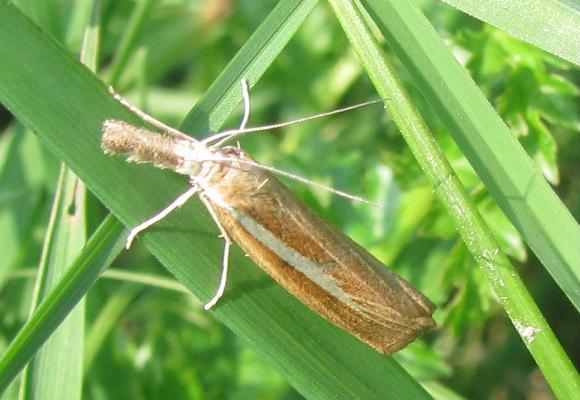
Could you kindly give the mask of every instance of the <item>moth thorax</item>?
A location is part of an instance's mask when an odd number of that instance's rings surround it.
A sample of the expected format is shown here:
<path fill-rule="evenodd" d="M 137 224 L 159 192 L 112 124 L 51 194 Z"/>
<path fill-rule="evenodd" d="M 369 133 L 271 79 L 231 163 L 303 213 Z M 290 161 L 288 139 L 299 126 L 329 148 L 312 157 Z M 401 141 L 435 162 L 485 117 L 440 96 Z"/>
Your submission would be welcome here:
<path fill-rule="evenodd" d="M 181 174 L 190 176 L 199 174 L 201 169 L 201 164 L 202 160 L 199 159 L 199 155 L 205 152 L 205 146 L 199 144 L 199 142 L 180 140 L 176 140 L 174 144 L 174 151 L 180 160 L 179 164 L 175 169 L 175 171 Z"/>

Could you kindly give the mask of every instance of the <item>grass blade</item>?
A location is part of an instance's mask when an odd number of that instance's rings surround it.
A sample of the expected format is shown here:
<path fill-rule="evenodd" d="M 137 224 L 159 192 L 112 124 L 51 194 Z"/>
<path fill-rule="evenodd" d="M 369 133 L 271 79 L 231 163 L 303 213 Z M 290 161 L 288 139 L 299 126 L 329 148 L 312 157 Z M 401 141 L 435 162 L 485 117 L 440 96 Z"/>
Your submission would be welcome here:
<path fill-rule="evenodd" d="M 21 383 L 21 399 L 43 398 L 76 399 L 81 398 L 83 377 L 82 373 L 84 341 L 85 305 L 82 299 L 74 308 L 36 355 L 25 371 Z M 44 245 L 31 312 L 32 319 L 39 302 L 58 285 L 61 276 L 66 274 L 67 268 L 86 244 L 86 189 L 84 184 L 62 163 L 49 225 Z M 85 12 L 92 14 L 87 27 L 81 51 L 81 61 L 94 71 L 96 66 L 99 38 L 98 32 L 100 4 L 98 0 L 93 3 L 93 8 L 85 8 Z"/>
<path fill-rule="evenodd" d="M 577 44 L 580 36 L 580 9 L 560 0 L 523 0 L 507 3 L 501 0 L 493 0 L 483 3 L 476 0 L 442 0 L 450 5 L 457 8 L 466 13 L 506 31 L 511 34 L 534 45 L 573 63 L 580 66 L 580 48 Z"/>
<path fill-rule="evenodd" d="M 82 385 L 82 362 L 84 331 L 84 302 L 80 301 L 74 308 L 37 354 L 29 366 L 21 383 L 22 399 L 52 398 L 75 399 L 80 397 Z M 68 267 L 84 245 L 86 237 L 85 216 L 85 188 L 71 171 L 62 166 L 48 231 L 46 238 L 36 286 L 38 299 L 33 302 L 31 316 L 36 310 L 40 301 L 58 284 L 60 277 L 66 273 Z"/>
<path fill-rule="evenodd" d="M 348 0 L 330 0 L 335 12 L 381 97 L 385 100 L 385 105 L 400 129 L 421 167 L 430 179 L 440 199 L 448 211 L 471 254 L 487 275 L 494 292 L 557 396 L 563 399 L 572 399 L 576 396 L 580 383 L 580 378 L 506 255 L 501 251 L 482 218 L 468 196 L 424 122 L 410 101 L 408 95 L 385 58 L 380 47 L 372 35 L 356 5 Z"/>
<path fill-rule="evenodd" d="M 53 290 L 48 294 L 27 323 L 19 332 L 3 353 L 0 359 L 0 393 L 2 393 L 14 378 L 78 303 L 107 266 L 111 263 L 121 250 L 124 244 L 124 240 L 119 240 L 124 228 L 118 221 L 111 217 L 106 219 L 86 245 L 84 250 L 70 266 Z"/>

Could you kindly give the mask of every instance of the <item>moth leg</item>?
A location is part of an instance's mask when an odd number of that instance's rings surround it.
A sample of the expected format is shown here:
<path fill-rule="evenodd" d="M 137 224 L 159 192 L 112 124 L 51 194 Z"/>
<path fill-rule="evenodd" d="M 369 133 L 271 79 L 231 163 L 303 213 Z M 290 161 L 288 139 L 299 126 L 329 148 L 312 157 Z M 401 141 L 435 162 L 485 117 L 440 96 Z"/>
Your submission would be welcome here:
<path fill-rule="evenodd" d="M 239 130 L 244 130 L 246 126 L 250 116 L 250 102 L 249 87 L 248 82 L 244 77 L 240 82 L 242 92 L 244 107 L 244 114 L 240 125 Z"/>
<path fill-rule="evenodd" d="M 170 204 L 164 209 L 154 216 L 143 222 L 132 229 L 131 230 L 126 243 L 126 248 L 129 249 L 133 241 L 137 234 L 163 219 L 169 214 L 177 208 L 183 206 L 198 190 L 198 186 L 193 186 L 178 197 Z"/>
<path fill-rule="evenodd" d="M 116 92 L 112 86 L 109 86 L 109 91 L 115 99 L 125 106 L 131 111 L 141 118 L 144 121 L 172 136 L 181 139 L 187 140 L 191 140 L 192 138 L 184 133 L 176 129 L 169 126 L 150 115 L 145 112 L 129 102 L 129 101 Z"/>
<path fill-rule="evenodd" d="M 222 262 L 222 272 L 219 285 L 213 297 L 204 307 L 205 310 L 208 310 L 214 306 L 219 300 L 222 297 L 226 287 L 229 263 L 229 254 L 232 241 L 227 232 L 217 217 L 213 206 L 202 193 L 200 198 L 208 210 L 212 218 L 219 229 L 222 237 L 225 241 Z"/>

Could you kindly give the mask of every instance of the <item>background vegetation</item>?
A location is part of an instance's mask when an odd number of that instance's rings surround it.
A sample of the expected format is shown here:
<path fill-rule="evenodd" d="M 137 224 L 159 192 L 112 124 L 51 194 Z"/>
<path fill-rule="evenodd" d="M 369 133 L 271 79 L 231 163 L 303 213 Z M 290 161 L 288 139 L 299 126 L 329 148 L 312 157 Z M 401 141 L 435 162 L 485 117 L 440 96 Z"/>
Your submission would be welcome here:
<path fill-rule="evenodd" d="M 81 375 L 83 398 L 131 398 L 286 399 L 304 396 L 324 398 L 329 392 L 318 380 L 329 379 L 322 375 L 297 377 L 292 370 L 317 370 L 333 375 L 345 398 L 370 398 L 374 388 L 362 391 L 367 378 L 381 388 L 402 379 L 415 380 L 437 398 L 549 398 L 553 395 L 538 366 L 494 296 L 486 276 L 477 265 L 388 112 L 379 105 L 270 133 L 244 137 L 242 146 L 259 161 L 386 204 L 385 210 L 368 207 L 292 182 L 286 183 L 318 212 L 414 284 L 439 306 L 434 316 L 440 326 L 388 361 L 324 322 L 290 298 L 253 266 L 244 267 L 240 253 L 234 254 L 234 273 L 222 311 L 204 312 L 201 305 L 214 291 L 222 246 L 211 225 L 197 204 L 172 217 L 182 226 L 163 225 L 144 240 L 165 261 L 201 266 L 196 272 L 169 269 L 200 298 L 196 300 L 140 243 L 120 256 L 90 290 L 68 342 L 54 346 L 67 356 L 60 363 L 78 366 L 60 369 L 54 358 L 43 365 L 40 356 L 28 372 L 23 398 L 42 393 L 42 371 L 52 369 L 61 387 L 69 385 L 72 398 L 79 395 Z M 60 160 L 65 160 L 125 223 L 132 224 L 157 210 L 184 187 L 184 180 L 143 166 L 132 167 L 104 157 L 95 161 L 82 158 L 84 141 L 98 142 L 98 124 L 85 129 L 85 121 L 101 121 L 108 111 L 125 116 L 118 105 L 105 99 L 104 87 L 92 82 L 95 101 L 66 70 L 53 72 L 48 56 L 62 50 L 49 43 L 33 48 L 45 74 L 36 77 L 54 90 L 31 92 L 40 107 L 32 110 L 6 84 L 26 86 L 26 71 L 12 69 L 13 75 L 1 75 L 0 99 L 24 124 L 5 113 L 0 141 L 0 229 L 2 241 L 0 316 L 0 343 L 5 349 L 29 317 L 29 309 L 49 289 L 34 288 L 37 265 L 70 264 L 83 244 L 83 230 L 91 236 L 108 211 L 93 194 L 71 200 L 87 225 L 59 228 L 56 215 L 49 221 L 55 193 L 74 193 L 79 185 L 62 174 L 57 190 Z M 129 99 L 168 124 L 178 127 L 189 112 L 210 87 L 277 4 L 273 1 L 104 1 L 89 37 L 98 41 L 81 43 L 92 11 L 90 1 L 21 1 L 13 2 L 43 30 Z M 573 65 L 439 2 L 421 1 L 420 6 L 445 42 L 507 124 L 576 220 L 580 217 L 579 134 L 578 69 Z M 265 72 L 253 88 L 251 125 L 283 121 L 378 97 L 375 90 L 330 6 L 320 1 L 308 15 L 289 41 Z M 386 54 L 502 249 L 509 256 L 574 366 L 580 368 L 579 319 L 570 291 L 560 289 L 495 202 L 404 65 L 383 42 Z M 81 241 L 61 259 L 47 248 L 63 228 Z M 301 365 L 283 353 L 309 354 L 325 346 L 343 358 L 331 359 L 319 355 Z M 167 242 L 185 240 L 203 247 L 196 253 L 169 254 Z M 233 333 L 220 319 L 236 332 L 252 324 L 274 336 L 264 352 L 264 337 Z M 57 140 L 40 132 L 56 128 L 83 131 L 66 137 L 67 155 Z M 412 382 L 389 389 L 393 398 L 416 398 Z M 208 109 L 201 137 L 226 119 L 227 111 L 214 118 Z M 91 106 L 77 113 L 66 88 L 53 82 L 70 82 L 70 91 Z M 66 129 L 49 108 L 62 99 L 62 114 L 76 122 Z M 232 320 L 231 314 L 243 315 L 238 304 L 258 320 Z M 281 337 L 279 331 L 310 330 L 309 335 Z M 122 180 L 113 174 L 124 168 L 139 178 Z M 110 248 L 119 248 L 122 229 L 111 235 Z M 236 126 L 241 111 L 239 106 L 224 125 Z M 5 398 L 17 398 L 18 380 L 6 391 Z M 129 184 L 149 186 L 136 198 Z M 274 310 L 276 322 L 270 322 L 269 307 L 279 307 L 290 315 Z M 191 113 L 184 126 L 193 127 L 200 118 Z M 48 122 L 40 127 L 33 114 L 45 114 Z M 351 371 L 350 365 L 368 366 L 368 370 Z M 109 242 L 101 238 L 103 259 Z M 38 131 L 41 143 L 28 128 Z M 398 369 L 399 362 L 411 377 Z"/>

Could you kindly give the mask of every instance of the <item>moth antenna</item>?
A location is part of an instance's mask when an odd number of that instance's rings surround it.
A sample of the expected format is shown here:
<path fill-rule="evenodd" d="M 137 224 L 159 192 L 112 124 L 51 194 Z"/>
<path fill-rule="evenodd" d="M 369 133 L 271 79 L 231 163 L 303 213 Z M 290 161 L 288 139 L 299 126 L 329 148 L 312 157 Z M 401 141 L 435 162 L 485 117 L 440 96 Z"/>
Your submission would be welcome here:
<path fill-rule="evenodd" d="M 266 131 L 286 127 L 295 124 L 326 117 L 337 114 L 374 104 L 383 102 L 379 99 L 377 100 L 372 100 L 357 104 L 322 113 L 321 113 L 284 122 L 255 127 L 233 129 L 217 133 L 201 141 L 208 145 L 219 147 L 235 138 L 249 133 Z M 248 113 L 249 111 L 249 96 L 248 98 Z"/>
<path fill-rule="evenodd" d="M 385 208 L 384 204 L 371 201 L 366 199 L 331 187 L 308 179 L 296 174 L 275 168 L 275 167 L 264 165 L 254 161 L 236 159 L 225 157 L 209 157 L 201 161 L 230 162 L 234 162 L 251 166 L 260 169 L 268 171 L 278 175 L 284 176 L 288 178 L 326 191 L 351 200 L 364 203 L 379 208 Z"/>
<path fill-rule="evenodd" d="M 297 123 L 301 123 L 345 112 L 370 105 L 382 102 L 382 100 L 372 100 L 326 112 L 296 119 L 289 121 L 256 127 L 245 128 L 250 116 L 251 106 L 248 81 L 244 78 L 240 82 L 244 107 L 244 114 L 239 128 L 217 133 L 199 142 L 209 146 L 214 142 L 213 146 L 219 147 L 228 141 L 248 133 L 259 132 L 286 127 Z M 253 161 L 247 160 L 232 159 L 225 157 L 210 157 L 207 161 L 237 162 L 248 165 L 280 175 L 285 176 L 291 179 L 326 191 L 351 200 L 371 205 L 375 207 L 384 208 L 384 204 L 374 202 L 363 198 L 308 179 L 298 175 L 269 166 L 263 165 Z M 194 138 L 160 121 L 133 105 L 126 99 L 117 93 L 111 85 L 108 90 L 114 97 L 119 102 L 127 107 L 146 122 L 156 127 L 169 135 L 180 139 L 197 142 Z"/>

